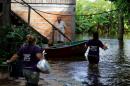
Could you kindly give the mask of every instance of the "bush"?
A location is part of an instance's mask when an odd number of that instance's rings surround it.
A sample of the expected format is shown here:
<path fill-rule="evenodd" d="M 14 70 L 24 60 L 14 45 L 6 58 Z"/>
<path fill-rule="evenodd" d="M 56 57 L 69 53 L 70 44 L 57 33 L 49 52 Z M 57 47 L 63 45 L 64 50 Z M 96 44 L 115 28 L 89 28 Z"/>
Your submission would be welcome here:
<path fill-rule="evenodd" d="M 37 33 L 35 31 L 31 31 L 31 29 L 26 26 L 22 26 L 18 27 L 14 26 L 4 26 L 6 27 L 2 27 L 0 33 L 0 41 L 1 39 L 0 44 L 0 59 L 7 59 L 14 53 L 15 53 L 20 46 L 25 40 L 26 35 L 30 33 L 34 35 L 38 38 L 38 42 L 40 45 L 44 45 L 43 44 L 48 42 L 49 41 L 45 38 L 41 36 Z"/>

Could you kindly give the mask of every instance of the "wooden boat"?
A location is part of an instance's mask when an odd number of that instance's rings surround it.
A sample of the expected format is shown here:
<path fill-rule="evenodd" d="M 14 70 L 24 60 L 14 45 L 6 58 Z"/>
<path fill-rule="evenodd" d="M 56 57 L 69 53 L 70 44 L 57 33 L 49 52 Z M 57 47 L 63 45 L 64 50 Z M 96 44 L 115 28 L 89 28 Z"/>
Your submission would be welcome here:
<path fill-rule="evenodd" d="M 59 59 L 63 60 L 61 59 L 72 59 L 72 60 L 76 59 L 74 60 L 79 59 L 84 59 L 84 56 L 86 50 L 85 45 L 86 40 L 82 41 L 73 42 L 65 43 L 51 47 L 47 48 L 45 48 L 45 53 L 46 51 L 45 58 L 47 59 L 51 59 L 55 60 Z M 83 58 L 81 57 L 82 55 L 83 57 Z"/>

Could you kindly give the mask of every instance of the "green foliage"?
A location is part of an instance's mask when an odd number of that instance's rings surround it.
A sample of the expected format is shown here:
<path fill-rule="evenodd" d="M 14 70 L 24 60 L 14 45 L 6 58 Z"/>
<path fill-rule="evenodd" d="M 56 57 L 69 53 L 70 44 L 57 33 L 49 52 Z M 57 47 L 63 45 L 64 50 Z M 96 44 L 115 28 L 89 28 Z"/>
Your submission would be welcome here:
<path fill-rule="evenodd" d="M 76 13 L 77 14 L 76 19 L 76 32 L 78 33 L 87 32 L 91 32 L 97 30 L 97 28 L 102 29 L 104 29 L 105 32 L 110 26 L 112 22 L 110 21 L 114 21 L 114 20 L 116 13 L 114 12 L 109 12 L 107 13 L 106 11 L 114 10 L 115 8 L 113 4 L 111 2 L 103 0 L 96 0 L 95 2 L 91 2 L 87 0 L 77 0 L 77 4 Z M 93 14 L 95 15 L 90 15 Z"/>
<path fill-rule="evenodd" d="M 114 2 L 114 3 L 118 9 L 122 10 L 124 12 L 128 12 L 130 8 L 129 5 L 130 7 L 130 1 L 128 0 L 109 0 L 109 1 Z M 108 0 L 107 0 L 107 1 L 108 1 Z"/>
<path fill-rule="evenodd" d="M 111 11 L 109 10 L 114 9 L 114 5 L 112 4 L 111 3 L 111 2 L 103 0 L 96 0 L 96 2 L 91 2 L 88 0 L 77 0 L 76 13 L 77 14 L 82 14 L 87 15 L 91 14 L 98 13 L 105 11 Z"/>
<path fill-rule="evenodd" d="M 23 42 L 24 37 L 29 33 L 26 33 L 26 31 L 22 29 L 24 27 L 7 26 L 6 26 L 1 28 L 1 32 L 0 33 L 2 33 L 0 37 L 0 41 L 1 39 L 0 44 L 0 58 L 6 59 L 4 58 L 9 58 L 10 56 L 11 55 L 16 52 L 16 51 L 18 47 L 19 46 L 21 45 L 17 43 Z"/>
<path fill-rule="evenodd" d="M 122 11 L 125 16 L 126 17 L 128 18 L 126 19 L 130 19 L 130 1 L 128 0 L 106 0 L 108 1 L 112 1 L 115 5 L 117 9 L 121 10 L 121 13 Z"/>
<path fill-rule="evenodd" d="M 118 16 L 119 14 L 123 14 L 122 15 L 124 19 L 123 23 L 124 21 L 124 25 L 125 33 L 126 33 L 130 32 L 130 28 L 129 30 L 130 26 L 130 0 L 110 0 L 108 1 L 112 1 L 115 5 L 118 10 L 118 14 L 119 12 Z"/>
<path fill-rule="evenodd" d="M 27 34 L 32 34 L 36 36 L 37 39 L 38 37 L 38 44 L 44 45 L 42 44 L 47 43 L 48 40 L 46 38 L 42 37 L 37 33 L 35 31 L 31 31 L 31 30 L 32 29 L 27 26 L 22 26 L 18 27 L 14 26 L 5 26 L 7 27 L 2 27 L 1 29 L 0 36 L 1 34 L 0 39 L 0 60 L 1 58 L 5 59 L 10 58 L 11 55 L 14 54 L 25 40 Z"/>

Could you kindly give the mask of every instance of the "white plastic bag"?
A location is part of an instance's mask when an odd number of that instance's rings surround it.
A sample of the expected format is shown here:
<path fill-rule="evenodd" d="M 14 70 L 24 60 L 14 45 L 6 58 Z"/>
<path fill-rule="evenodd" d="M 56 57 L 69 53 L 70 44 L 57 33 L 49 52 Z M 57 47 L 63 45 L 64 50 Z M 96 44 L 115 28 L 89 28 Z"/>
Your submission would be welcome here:
<path fill-rule="evenodd" d="M 88 60 L 88 56 L 87 58 L 90 47 L 88 47 L 84 55 L 86 60 Z"/>
<path fill-rule="evenodd" d="M 37 67 L 41 72 L 46 73 L 50 73 L 50 69 L 51 71 L 50 66 L 47 60 L 43 59 L 41 60 L 37 63 Z"/>

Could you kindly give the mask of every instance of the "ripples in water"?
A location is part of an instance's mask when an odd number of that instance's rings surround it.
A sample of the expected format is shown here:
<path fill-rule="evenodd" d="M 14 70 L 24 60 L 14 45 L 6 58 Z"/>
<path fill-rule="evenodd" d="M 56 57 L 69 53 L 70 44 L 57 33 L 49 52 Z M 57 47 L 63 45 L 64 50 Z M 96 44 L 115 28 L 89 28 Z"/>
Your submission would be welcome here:
<path fill-rule="evenodd" d="M 107 42 L 108 46 L 109 44 L 109 49 L 105 51 L 101 50 L 100 51 L 100 62 L 98 68 L 94 69 L 90 69 L 88 66 L 88 61 L 66 62 L 63 61 L 63 64 L 62 61 L 52 64 L 53 68 L 56 69 L 57 67 L 57 71 L 55 70 L 54 70 L 52 75 L 53 77 L 53 73 L 59 80 L 59 81 L 67 83 L 71 86 L 129 86 L 130 82 L 130 72 L 129 74 L 130 68 L 130 48 L 128 48 L 130 45 L 130 40 L 126 40 L 124 43 L 124 47 L 123 45 L 122 49 L 119 45 L 118 40 L 116 40 L 104 39 L 103 42 Z M 60 79 L 62 76 L 62 80 Z M 75 83 L 77 84 L 79 85 L 75 85 Z M 58 75 L 57 73 L 58 71 Z"/>

